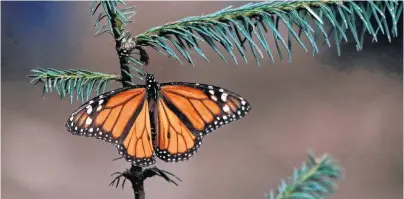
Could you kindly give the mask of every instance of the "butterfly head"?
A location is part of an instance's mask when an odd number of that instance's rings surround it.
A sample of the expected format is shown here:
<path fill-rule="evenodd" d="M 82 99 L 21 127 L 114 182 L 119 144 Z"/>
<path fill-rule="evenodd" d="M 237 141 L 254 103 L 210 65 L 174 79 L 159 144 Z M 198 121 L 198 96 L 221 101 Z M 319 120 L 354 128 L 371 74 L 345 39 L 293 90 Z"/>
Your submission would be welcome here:
<path fill-rule="evenodd" d="M 146 77 L 146 82 L 149 83 L 155 82 L 155 78 L 153 74 L 147 74 Z"/>

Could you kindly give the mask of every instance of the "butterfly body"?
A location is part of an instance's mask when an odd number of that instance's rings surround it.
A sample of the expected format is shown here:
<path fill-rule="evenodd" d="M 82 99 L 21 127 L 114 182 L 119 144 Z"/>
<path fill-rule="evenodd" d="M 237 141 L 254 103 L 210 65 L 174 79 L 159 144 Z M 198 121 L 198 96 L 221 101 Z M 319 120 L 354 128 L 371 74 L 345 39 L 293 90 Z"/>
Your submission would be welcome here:
<path fill-rule="evenodd" d="M 202 143 L 203 137 L 224 125 L 242 118 L 250 111 L 250 104 L 240 96 L 234 93 L 219 87 L 208 85 L 183 82 L 158 83 L 152 74 L 147 74 L 145 85 L 139 85 L 117 89 L 98 96 L 90 100 L 78 108 L 71 116 L 66 124 L 67 130 L 74 135 L 94 137 L 116 145 L 119 152 L 126 160 L 138 166 L 149 166 L 155 163 L 155 156 L 167 162 L 177 162 L 187 160 L 197 152 Z"/>

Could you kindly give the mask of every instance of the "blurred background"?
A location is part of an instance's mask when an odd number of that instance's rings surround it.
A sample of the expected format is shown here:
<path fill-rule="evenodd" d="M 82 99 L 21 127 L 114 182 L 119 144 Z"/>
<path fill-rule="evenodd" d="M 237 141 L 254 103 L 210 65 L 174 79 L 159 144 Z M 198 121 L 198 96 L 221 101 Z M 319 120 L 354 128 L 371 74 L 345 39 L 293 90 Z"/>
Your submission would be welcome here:
<path fill-rule="evenodd" d="M 169 164 L 158 161 L 158 167 L 172 172 L 184 180 L 178 188 L 158 178 L 147 180 L 145 186 L 147 198 L 206 199 L 261 199 L 272 188 L 276 188 L 281 178 L 291 175 L 293 168 L 299 166 L 307 157 L 307 151 L 312 148 L 317 155 L 328 153 L 340 161 L 345 170 L 345 178 L 332 198 L 359 199 L 402 198 L 402 151 L 403 129 L 402 36 L 390 43 L 381 34 L 379 43 L 373 43 L 367 38 L 362 52 L 357 52 L 353 44 L 342 44 L 342 55 L 338 56 L 336 46 L 319 48 L 321 53 L 313 57 L 311 51 L 307 53 L 294 42 L 292 63 L 281 62 L 277 54 L 274 63 L 266 56 L 261 62 L 261 68 L 257 66 L 250 51 L 248 65 L 242 62 L 237 66 L 230 62 L 226 64 L 211 50 L 205 47 L 210 64 L 195 56 L 196 66 L 182 65 L 151 50 L 149 72 L 154 72 L 159 82 L 182 81 L 205 83 L 224 87 L 245 97 L 252 104 L 252 111 L 244 119 L 222 128 L 206 138 L 198 154 L 188 162 Z M 72 68 L 111 73 L 120 73 L 113 38 L 108 35 L 95 38 L 94 18 L 90 18 L 88 2 L 1 2 L 2 10 L 1 44 L 2 122 L 1 156 L 2 164 L 2 197 L 8 199 L 133 198 L 129 182 L 124 190 L 108 187 L 111 173 L 129 168 L 129 164 L 122 160 L 111 161 L 119 156 L 114 146 L 95 139 L 73 136 L 65 130 L 64 125 L 68 117 L 81 102 L 60 101 L 56 93 L 49 94 L 42 97 L 42 87 L 29 84 L 29 70 L 38 67 L 63 69 Z M 134 22 L 128 26 L 134 35 L 152 27 L 193 15 L 207 14 L 230 5 L 241 5 L 247 2 L 128 2 L 137 6 Z M 402 35 L 402 19 L 398 29 Z M 117 88 L 120 84 L 114 84 L 108 88 Z M 273 42 L 270 35 L 268 42 Z"/>

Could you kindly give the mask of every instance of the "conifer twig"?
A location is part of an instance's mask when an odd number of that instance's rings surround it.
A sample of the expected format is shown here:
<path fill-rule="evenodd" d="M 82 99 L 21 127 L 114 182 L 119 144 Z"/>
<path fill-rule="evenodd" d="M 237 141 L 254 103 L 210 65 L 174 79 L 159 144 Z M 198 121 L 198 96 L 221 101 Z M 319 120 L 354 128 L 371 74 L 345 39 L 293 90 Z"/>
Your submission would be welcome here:
<path fill-rule="evenodd" d="M 135 14 L 132 6 L 118 9 L 118 5 L 125 5 L 123 0 L 116 1 L 96 1 L 91 4 L 91 15 L 94 15 L 101 6 L 104 11 L 99 13 L 95 25 L 97 29 L 96 35 L 111 34 L 117 42 L 115 46 L 119 56 L 120 63 L 123 69 L 119 80 L 127 84 L 132 77 L 143 79 L 146 73 L 142 67 L 148 64 L 149 57 L 145 49 L 148 47 L 175 58 L 178 62 L 182 63 L 180 56 L 193 65 L 194 63 L 190 53 L 192 49 L 207 61 L 209 61 L 200 47 L 200 43 L 206 43 L 227 63 L 223 51 L 228 52 L 236 64 L 239 64 L 235 50 L 240 54 L 242 59 L 247 62 L 246 52 L 250 49 L 259 66 L 259 57 L 263 56 L 264 49 L 273 62 L 275 57 L 275 52 L 278 52 L 280 59 L 284 60 L 283 47 L 286 51 L 291 62 L 292 44 L 295 40 L 306 52 L 311 45 L 314 54 L 319 52 L 317 44 L 319 40 L 323 39 L 323 43 L 331 47 L 333 40 L 339 55 L 340 54 L 342 41 L 347 42 L 349 38 L 356 43 L 357 50 L 362 50 L 365 34 L 372 35 L 373 41 L 378 42 L 378 36 L 382 34 L 387 37 L 390 42 L 393 37 L 398 37 L 397 23 L 403 13 L 403 2 L 398 0 L 364 1 L 320 0 L 316 1 L 271 1 L 250 3 L 236 8 L 228 7 L 208 15 L 188 17 L 180 20 L 150 29 L 133 37 L 125 29 L 126 24 L 131 22 L 130 18 Z M 57 83 L 53 86 L 57 92 L 56 86 L 63 88 L 63 82 L 54 80 L 60 80 L 60 76 L 53 76 L 43 83 Z M 265 33 L 272 33 L 275 46 L 266 41 Z M 280 33 L 280 25 L 284 25 L 288 32 L 287 37 Z M 303 36 L 308 40 L 308 45 L 302 42 Z M 107 18 L 107 24 L 103 26 L 102 21 Z M 63 90 L 60 94 L 69 93 Z M 78 84 L 81 88 L 86 85 Z M 255 37 L 259 42 L 254 41 Z"/>
<path fill-rule="evenodd" d="M 276 191 L 270 191 L 267 198 L 270 199 L 287 199 L 294 198 L 298 199 L 302 198 L 313 199 L 324 199 L 333 193 L 336 188 L 336 180 L 339 180 L 343 178 L 341 166 L 334 160 L 330 156 L 326 154 L 319 158 L 315 158 L 314 153 L 310 152 L 308 156 L 308 160 L 301 165 L 300 169 L 295 168 L 292 175 L 285 180 L 281 180 L 281 183 L 278 187 Z"/>
<path fill-rule="evenodd" d="M 50 68 L 46 69 L 40 68 L 31 70 L 32 74 L 28 76 L 32 78 L 31 82 L 35 85 L 39 83 L 43 83 L 43 94 L 54 91 L 55 90 L 63 100 L 69 94 L 71 103 L 73 102 L 74 93 L 76 93 L 77 100 L 81 99 L 81 101 L 88 100 L 93 90 L 95 90 L 97 95 L 106 91 L 107 84 L 112 81 L 121 81 L 121 77 L 117 75 L 100 73 L 98 72 L 93 72 L 85 70 L 77 70 L 73 69 L 63 70 L 59 70 Z"/>
<path fill-rule="evenodd" d="M 258 65 L 260 65 L 259 59 L 264 57 L 260 45 L 274 62 L 274 52 L 278 52 L 281 60 L 283 60 L 282 47 L 286 50 L 290 63 L 292 54 L 292 42 L 296 41 L 307 53 L 308 47 L 302 41 L 303 37 L 307 38 L 312 49 L 314 55 L 319 52 L 317 41 L 323 37 L 323 44 L 330 46 L 333 39 L 339 56 L 341 54 L 340 46 L 343 41 L 347 43 L 350 33 L 357 46 L 358 51 L 363 48 L 363 40 L 365 33 L 370 34 L 374 41 L 378 40 L 377 36 L 384 33 L 390 41 L 391 36 L 397 37 L 397 23 L 403 9 L 403 2 L 396 0 L 387 0 L 375 1 L 371 0 L 363 1 L 319 0 L 321 1 L 272 1 L 248 3 L 237 8 L 228 7 L 208 15 L 187 17 L 183 19 L 150 29 L 136 36 L 134 40 L 137 46 L 150 47 L 163 54 L 167 54 L 182 64 L 180 56 L 193 65 L 190 51 L 192 50 L 208 62 L 208 60 L 199 44 L 206 43 L 225 63 L 228 63 L 220 47 L 231 56 L 234 62 L 238 65 L 238 61 L 234 51 L 238 51 L 244 61 L 247 62 L 246 51 L 250 49 Z M 276 49 L 266 42 L 265 33 L 272 32 Z M 288 32 L 287 38 L 280 33 L 280 25 L 284 25 Z M 259 42 L 253 41 L 255 36 Z M 329 23 L 330 29 L 326 30 Z M 373 19 L 378 23 L 372 23 Z"/>

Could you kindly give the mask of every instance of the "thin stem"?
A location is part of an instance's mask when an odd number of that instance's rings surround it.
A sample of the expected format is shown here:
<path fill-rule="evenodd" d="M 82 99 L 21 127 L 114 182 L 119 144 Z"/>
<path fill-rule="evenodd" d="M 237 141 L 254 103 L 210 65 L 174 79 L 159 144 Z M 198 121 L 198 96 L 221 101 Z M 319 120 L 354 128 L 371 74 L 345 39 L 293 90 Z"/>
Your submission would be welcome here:
<path fill-rule="evenodd" d="M 119 39 L 121 36 L 118 31 L 123 32 L 123 24 L 117 19 L 117 15 L 115 11 L 111 10 L 110 6 L 106 6 L 108 11 L 106 12 L 110 13 L 111 19 L 110 17 L 110 21 L 112 28 L 113 32 L 116 43 L 116 50 L 118 54 L 120 63 L 121 73 L 121 78 L 122 84 L 124 87 L 131 86 L 126 82 L 131 82 L 131 78 L 129 68 L 129 57 L 120 55 L 120 48 L 122 45 L 122 38 L 120 41 Z"/>
<path fill-rule="evenodd" d="M 135 177 L 130 179 L 134 193 L 135 199 L 145 199 L 144 182 L 145 178 L 143 176 L 143 169 L 140 167 L 134 166 L 132 163 L 131 170 L 130 168 L 131 173 L 135 173 Z"/>

